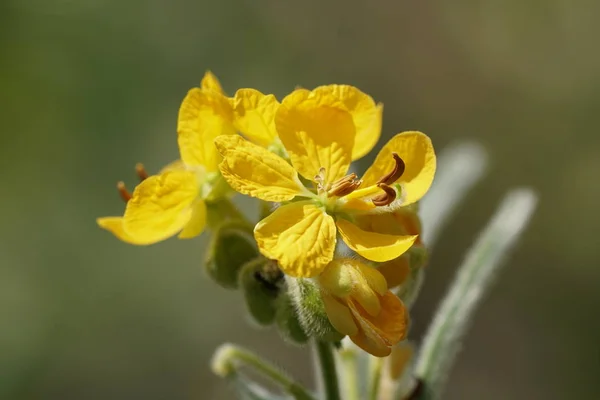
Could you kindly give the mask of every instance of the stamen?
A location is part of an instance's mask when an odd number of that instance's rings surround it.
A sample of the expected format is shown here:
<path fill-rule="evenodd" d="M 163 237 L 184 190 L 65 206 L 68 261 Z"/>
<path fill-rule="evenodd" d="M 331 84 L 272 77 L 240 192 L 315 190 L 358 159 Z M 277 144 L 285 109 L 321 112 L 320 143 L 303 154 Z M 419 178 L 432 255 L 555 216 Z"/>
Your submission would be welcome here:
<path fill-rule="evenodd" d="M 404 162 L 397 153 L 392 153 L 392 157 L 395 159 L 395 164 L 393 170 L 379 179 L 378 184 L 382 183 L 388 185 L 390 185 L 397 181 L 403 174 L 405 170 L 405 164 Z"/>
<path fill-rule="evenodd" d="M 385 193 L 371 198 L 371 200 L 375 206 L 386 206 L 392 203 L 396 198 L 396 191 L 391 187 L 383 183 L 379 183 L 377 186 L 382 189 Z"/>
<path fill-rule="evenodd" d="M 325 171 L 326 171 L 324 167 L 320 167 L 318 175 L 315 175 L 314 180 L 317 184 L 317 190 L 319 193 L 325 190 Z"/>
<path fill-rule="evenodd" d="M 131 193 L 128 191 L 123 181 L 121 181 L 117 183 L 117 188 L 120 195 L 123 200 L 123 201 L 128 202 L 132 197 Z"/>
<path fill-rule="evenodd" d="M 143 181 L 148 178 L 149 175 L 145 169 L 144 165 L 141 163 L 137 163 L 135 169 L 140 181 Z"/>
<path fill-rule="evenodd" d="M 331 187 L 327 192 L 328 196 L 337 196 L 341 197 L 351 193 L 355 190 L 362 184 L 362 180 L 358 180 L 356 173 L 352 173 L 348 175 L 339 179 L 332 184 Z"/>

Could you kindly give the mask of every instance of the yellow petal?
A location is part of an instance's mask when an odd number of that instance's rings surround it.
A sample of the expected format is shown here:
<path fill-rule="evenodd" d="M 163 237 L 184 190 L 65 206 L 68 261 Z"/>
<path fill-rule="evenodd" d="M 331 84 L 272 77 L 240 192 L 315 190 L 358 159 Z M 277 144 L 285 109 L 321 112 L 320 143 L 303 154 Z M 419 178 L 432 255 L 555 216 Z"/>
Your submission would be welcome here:
<path fill-rule="evenodd" d="M 206 71 L 206 72 L 201 82 L 201 89 L 205 91 L 213 91 L 223 95 L 225 94 L 219 81 L 215 75 L 210 71 Z"/>
<path fill-rule="evenodd" d="M 336 233 L 335 224 L 332 217 L 326 214 L 324 210 L 316 206 L 309 201 L 302 201 L 281 206 L 270 215 L 257 224 L 254 231 L 255 238 L 262 254 L 271 259 L 277 260 L 284 273 L 296 277 L 312 277 L 318 275 L 333 258 L 336 241 Z"/>
<path fill-rule="evenodd" d="M 355 87 L 348 85 L 337 85 L 336 84 L 317 87 L 313 92 L 321 94 L 330 94 L 341 102 L 345 108 L 351 113 L 356 131 L 356 136 L 354 146 L 352 150 L 352 160 L 356 160 L 362 157 L 372 150 L 379 138 L 381 133 L 383 104 L 376 105 L 372 98 Z"/>
<path fill-rule="evenodd" d="M 269 146 L 275 139 L 277 135 L 274 119 L 279 103 L 274 95 L 265 95 L 257 90 L 253 89 L 239 89 L 233 98 L 234 124 L 238 131 L 255 143 L 265 147 Z"/>
<path fill-rule="evenodd" d="M 178 238 L 183 239 L 187 239 L 195 237 L 201 234 L 205 227 L 207 218 L 207 210 L 205 202 L 199 199 L 197 199 L 195 204 L 192 207 L 192 214 L 190 219 L 178 236 Z"/>
<path fill-rule="evenodd" d="M 185 171 L 169 171 L 159 175 L 151 176 L 138 185 L 134 191 L 132 197 L 127 204 L 123 224 L 124 231 L 137 241 L 149 244 L 160 241 L 172 236 L 183 229 L 192 217 L 192 204 L 199 194 L 199 189 L 196 176 L 193 172 Z"/>
<path fill-rule="evenodd" d="M 405 170 L 403 174 L 397 182 L 402 184 L 402 196 L 404 200 L 403 206 L 416 202 L 427 192 L 433 181 L 436 168 L 436 158 L 431 141 L 428 136 L 420 132 L 414 131 L 399 133 L 391 139 L 380 151 L 371 167 L 367 170 L 363 178 L 363 187 L 374 185 L 379 179 L 392 170 L 395 164 L 392 153 L 396 153 L 401 157 L 405 164 Z"/>
<path fill-rule="evenodd" d="M 384 276 L 375 268 L 365 264 L 357 260 L 357 266 L 360 272 L 364 278 L 368 285 L 372 290 L 380 295 L 384 295 L 388 289 L 388 285 Z"/>
<path fill-rule="evenodd" d="M 180 106 L 177 130 L 178 134 L 178 143 L 182 161 L 189 166 L 204 166 L 208 173 L 217 171 L 220 157 L 214 145 L 214 139 L 220 135 L 235 134 L 236 132 L 233 126 L 233 111 L 230 103 L 227 98 L 215 91 L 204 91 L 198 87 L 190 90 Z"/>
<path fill-rule="evenodd" d="M 103 217 L 96 220 L 98 225 L 102 228 L 112 233 L 119 239 L 124 242 L 131 244 L 138 245 L 145 245 L 151 243 L 141 242 L 137 241 L 126 233 L 123 228 L 123 217 Z"/>
<path fill-rule="evenodd" d="M 384 276 L 386 281 L 389 288 L 393 288 L 400 285 L 405 282 L 408 277 L 410 273 L 410 258 L 406 253 L 400 257 L 383 263 L 378 266 L 378 271 Z"/>
<path fill-rule="evenodd" d="M 223 177 L 233 189 L 241 193 L 269 201 L 278 202 L 290 200 L 306 191 L 293 167 L 280 157 L 259 146 L 252 143 L 237 135 L 219 136 L 215 141 L 216 147 L 224 158 L 219 167 Z"/>
<path fill-rule="evenodd" d="M 159 174 L 161 174 L 165 172 L 179 170 L 184 170 L 186 169 L 186 165 L 184 164 L 182 160 L 176 160 L 168 164 L 160 170 Z"/>
<path fill-rule="evenodd" d="M 416 235 L 408 236 L 402 236 L 382 234 L 374 232 L 365 231 L 350 222 L 346 220 L 340 219 L 337 223 L 338 230 L 344 241 L 350 248 L 362 256 L 372 261 L 383 262 L 396 258 L 408 250 L 412 245 L 417 237 Z"/>
<path fill-rule="evenodd" d="M 358 332 L 358 328 L 353 318 L 351 311 L 347 306 L 326 293 L 322 290 L 321 295 L 326 313 L 330 322 L 335 329 L 342 334 L 347 335 L 353 335 Z"/>
<path fill-rule="evenodd" d="M 377 357 L 385 357 L 391 353 L 391 347 L 405 338 L 408 330 L 408 314 L 401 300 L 389 291 L 385 295 L 380 298 L 381 306 L 381 312 L 375 317 L 370 315 L 357 304 L 350 303 L 349 306 L 359 326 L 359 332 L 355 335 L 349 336 L 352 341 L 364 350 Z"/>
<path fill-rule="evenodd" d="M 308 90 L 300 89 L 293 92 L 285 98 L 276 113 L 275 122 L 279 137 L 289 153 L 292 164 L 299 173 L 307 179 L 312 180 L 319 172 L 320 168 L 325 168 L 325 181 L 331 183 L 346 174 L 351 161 L 351 154 L 355 139 L 355 130 L 351 115 L 340 106 L 340 101 L 330 95 L 311 94 Z"/>
<path fill-rule="evenodd" d="M 360 261 L 353 259 L 338 259 L 331 262 L 318 277 L 318 281 L 322 288 L 332 295 L 338 298 L 348 300 L 349 296 L 357 301 L 370 315 L 377 315 L 380 311 L 380 306 L 378 297 L 370 283 L 375 282 L 379 289 L 383 287 L 383 295 L 387 290 L 385 279 L 379 274 L 379 278 L 374 276 L 379 272 L 372 268 L 373 275 L 368 267 L 364 265 Z"/>

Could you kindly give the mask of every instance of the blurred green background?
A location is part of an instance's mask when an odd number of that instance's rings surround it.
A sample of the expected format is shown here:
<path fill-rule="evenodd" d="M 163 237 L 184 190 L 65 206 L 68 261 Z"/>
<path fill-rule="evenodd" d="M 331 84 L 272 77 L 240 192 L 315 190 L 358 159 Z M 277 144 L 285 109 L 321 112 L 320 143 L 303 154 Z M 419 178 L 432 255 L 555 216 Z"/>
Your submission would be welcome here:
<path fill-rule="evenodd" d="M 7 399 L 232 399 L 225 385 L 210 373 L 209 363 L 214 347 L 227 340 L 259 350 L 307 383 L 311 383 L 307 350 L 283 344 L 273 331 L 250 328 L 239 293 L 222 290 L 208 280 L 201 267 L 205 240 L 169 241 L 143 249 L 123 244 L 96 226 L 95 217 L 121 214 L 123 207 L 114 186 L 119 179 L 134 185 L 134 164 L 142 160 L 151 172 L 177 157 L 175 134 L 178 107 L 188 89 L 198 84 L 206 68 L 215 71 L 230 94 L 240 87 L 253 87 L 282 96 L 298 84 L 308 88 L 327 83 L 353 83 L 385 104 L 384 139 L 402 130 L 419 129 L 431 135 L 437 150 L 458 139 L 475 139 L 488 150 L 492 162 L 488 176 L 476 188 L 440 238 L 421 299 L 414 310 L 414 339 L 423 332 L 459 261 L 508 188 L 531 184 L 541 195 L 540 207 L 519 247 L 478 314 L 447 391 L 447 399 L 596 399 L 600 391 L 599 244 L 600 223 L 598 174 L 600 170 L 600 53 L 598 49 L 600 3 L 589 0 L 475 1 L 230 1 L 3 0 L 0 6 L 0 97 L 2 188 L 0 198 L 0 398 Z M 374 155 L 361 160 L 363 169 Z"/>

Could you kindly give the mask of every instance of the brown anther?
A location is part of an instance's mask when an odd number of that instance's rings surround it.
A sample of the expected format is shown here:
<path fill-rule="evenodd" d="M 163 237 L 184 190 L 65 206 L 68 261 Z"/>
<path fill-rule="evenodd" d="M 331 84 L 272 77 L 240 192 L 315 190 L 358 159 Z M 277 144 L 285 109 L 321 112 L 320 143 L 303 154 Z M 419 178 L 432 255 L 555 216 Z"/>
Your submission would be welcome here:
<path fill-rule="evenodd" d="M 141 181 L 143 181 L 148 178 L 149 175 L 145 169 L 144 165 L 141 163 L 137 163 L 135 169 L 136 169 L 136 173 Z"/>
<path fill-rule="evenodd" d="M 405 164 L 404 162 L 397 153 L 392 153 L 392 157 L 394 158 L 395 163 L 394 167 L 392 171 L 380 178 L 377 183 L 382 183 L 388 185 L 390 185 L 397 181 L 403 174 L 405 170 Z"/>
<path fill-rule="evenodd" d="M 131 193 L 128 191 L 123 181 L 121 181 L 117 183 L 117 188 L 120 195 L 123 200 L 123 201 L 128 202 L 132 197 Z"/>
<path fill-rule="evenodd" d="M 327 193 L 329 197 L 334 196 L 341 197 L 353 192 L 355 190 L 362 184 L 362 180 L 357 180 L 357 176 L 354 172 L 348 175 L 339 179 L 333 183 Z"/>
<path fill-rule="evenodd" d="M 379 183 L 377 186 L 382 189 L 385 193 L 376 196 L 371 198 L 371 200 L 375 206 L 386 206 L 392 203 L 396 198 L 396 191 L 391 187 L 383 183 Z"/>

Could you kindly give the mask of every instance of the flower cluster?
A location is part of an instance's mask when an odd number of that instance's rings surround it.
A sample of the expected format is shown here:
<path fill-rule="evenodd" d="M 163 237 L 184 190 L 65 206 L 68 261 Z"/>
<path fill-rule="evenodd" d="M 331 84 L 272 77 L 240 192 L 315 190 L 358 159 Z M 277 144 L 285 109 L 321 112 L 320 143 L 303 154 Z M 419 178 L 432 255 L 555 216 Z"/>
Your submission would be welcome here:
<path fill-rule="evenodd" d="M 409 284 L 413 272 L 425 263 L 416 204 L 430 187 L 435 173 L 436 159 L 430 139 L 424 133 L 413 131 L 396 134 L 385 144 L 361 178 L 350 170 L 351 163 L 368 154 L 378 141 L 381 132 L 383 107 L 357 88 L 346 85 L 325 85 L 312 90 L 298 88 L 279 101 L 254 89 L 239 89 L 232 98 L 226 95 L 216 77 L 208 72 L 199 87 L 189 91 L 180 108 L 177 130 L 180 159 L 168 165 L 156 175 L 149 176 L 140 164 L 137 169 L 141 181 L 132 194 L 119 182 L 119 191 L 126 204 L 124 216 L 98 218 L 98 224 L 125 242 L 140 245 L 156 243 L 177 234 L 179 238 L 193 238 L 207 228 L 213 236 L 207 262 L 212 277 L 224 286 L 244 288 L 250 311 L 260 323 L 269 324 L 275 322 L 294 339 L 313 336 L 339 338 L 346 335 L 357 345 L 375 356 L 389 356 L 392 347 L 407 336 L 408 313 L 402 299 L 389 289 Z M 261 200 L 262 219 L 256 224 L 248 222 L 230 201 L 237 192 Z"/>

